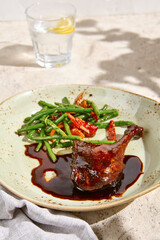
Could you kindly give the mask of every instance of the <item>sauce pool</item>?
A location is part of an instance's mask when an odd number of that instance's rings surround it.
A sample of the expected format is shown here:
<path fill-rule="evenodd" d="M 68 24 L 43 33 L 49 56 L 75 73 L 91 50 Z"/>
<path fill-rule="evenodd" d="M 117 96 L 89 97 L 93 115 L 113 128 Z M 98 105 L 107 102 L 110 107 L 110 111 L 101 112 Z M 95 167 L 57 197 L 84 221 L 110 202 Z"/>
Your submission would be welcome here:
<path fill-rule="evenodd" d="M 25 145 L 26 148 L 25 153 L 28 156 L 37 159 L 39 162 L 39 166 L 33 169 L 31 173 L 32 177 L 31 182 L 39 188 L 46 193 L 50 194 L 55 197 L 72 200 L 95 200 L 108 199 L 112 199 L 113 196 L 118 197 L 122 195 L 128 188 L 134 184 L 142 173 L 143 165 L 141 161 L 137 156 L 129 155 L 125 155 L 124 158 L 125 167 L 122 174 L 120 181 L 114 186 L 105 187 L 105 188 L 91 192 L 84 191 L 77 188 L 73 183 L 70 177 L 71 173 L 71 169 L 70 164 L 72 160 L 72 155 L 66 155 L 57 157 L 57 161 L 54 163 L 51 161 L 46 151 L 45 152 L 42 148 L 39 152 L 35 152 L 36 144 L 29 145 Z M 47 181 L 44 174 L 51 171 L 56 173 L 56 176 Z"/>

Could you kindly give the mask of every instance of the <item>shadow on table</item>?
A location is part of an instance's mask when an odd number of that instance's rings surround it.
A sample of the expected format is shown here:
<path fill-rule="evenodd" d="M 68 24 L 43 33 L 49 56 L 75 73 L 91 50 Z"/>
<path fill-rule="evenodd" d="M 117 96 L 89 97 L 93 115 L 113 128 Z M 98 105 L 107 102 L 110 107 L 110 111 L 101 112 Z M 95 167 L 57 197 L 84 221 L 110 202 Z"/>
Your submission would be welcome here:
<path fill-rule="evenodd" d="M 93 211 L 89 212 L 77 212 L 76 214 L 76 212 L 73 214 L 81 218 L 86 221 L 91 225 L 104 220 L 116 214 L 121 211 L 128 206 L 131 202 L 117 206 L 113 207 L 100 210 Z"/>
<path fill-rule="evenodd" d="M 83 35 L 88 37 L 91 36 L 91 43 L 88 50 L 89 53 L 88 58 L 92 58 L 92 54 L 94 54 L 94 48 L 98 45 L 95 45 L 94 36 L 99 38 L 98 42 L 103 43 L 101 47 L 104 47 L 104 54 L 101 58 L 102 60 L 98 62 L 98 66 L 100 69 L 100 74 L 93 79 L 95 84 L 103 85 L 112 83 L 120 86 L 120 84 L 131 84 L 138 88 L 145 87 L 156 93 L 159 97 L 160 95 L 160 38 L 152 39 L 148 37 L 144 36 L 132 31 L 127 31 L 117 28 L 106 30 L 102 29 L 100 24 L 101 23 L 91 19 L 79 21 L 77 24 L 77 34 Z M 104 236 L 107 236 L 107 239 L 117 240 L 117 235 L 119 240 L 129 239 L 134 240 L 133 233 L 134 232 L 133 228 L 126 232 L 124 226 L 123 215 L 117 213 L 125 212 L 125 208 L 129 206 L 130 203 L 122 205 L 98 211 L 82 213 L 83 212 L 73 213 L 77 216 L 88 222 L 91 225 L 99 240 L 104 239 Z M 109 52 L 110 48 L 112 52 Z"/>
<path fill-rule="evenodd" d="M 28 45 L 15 44 L 13 45 L 7 46 L 0 49 L 0 65 L 10 66 L 29 67 L 38 67 L 38 66 L 35 61 L 35 55 L 34 57 L 33 47 Z"/>
<path fill-rule="evenodd" d="M 146 87 L 151 90 L 156 92 L 160 97 L 160 85 L 158 84 L 160 77 L 160 38 L 154 39 L 149 38 L 141 36 L 135 32 L 130 31 L 126 31 L 117 28 L 108 30 L 102 30 L 99 23 L 94 20 L 90 19 L 86 20 L 83 20 L 77 23 L 77 33 L 82 35 L 93 36 L 99 36 L 99 42 L 103 42 L 104 49 L 104 53 L 103 60 L 98 63 L 99 68 L 101 69 L 101 73 L 94 78 L 94 83 L 104 85 L 110 83 L 116 83 L 116 85 L 127 84 L 133 84 L 139 87 Z M 91 41 L 90 48 L 87 52 L 90 52 L 90 56 L 92 55 L 94 47 L 93 48 L 94 41 Z M 123 52 L 117 56 L 116 48 L 118 53 Z M 111 58 L 114 52 L 115 57 Z M 112 49 L 110 53 L 108 49 Z"/>
<path fill-rule="evenodd" d="M 119 236 L 118 240 L 128 239 L 133 240 L 135 239 L 131 238 L 129 231 L 128 233 L 127 231 L 127 239 L 125 235 L 126 233 L 123 228 L 122 225 L 121 220 L 120 220 L 118 215 L 116 214 L 126 208 L 131 202 L 124 204 L 118 206 L 105 209 L 96 211 L 88 212 L 78 212 L 73 214 L 80 218 L 89 223 L 89 225 L 92 225 L 93 230 L 97 236 L 99 240 L 104 240 L 104 236 L 108 236 L 107 240 L 108 238 L 109 240 L 112 234 L 112 240 L 117 240 L 117 236 Z M 95 226 L 93 225 L 96 224 Z M 115 234 L 115 238 L 114 236 Z"/>

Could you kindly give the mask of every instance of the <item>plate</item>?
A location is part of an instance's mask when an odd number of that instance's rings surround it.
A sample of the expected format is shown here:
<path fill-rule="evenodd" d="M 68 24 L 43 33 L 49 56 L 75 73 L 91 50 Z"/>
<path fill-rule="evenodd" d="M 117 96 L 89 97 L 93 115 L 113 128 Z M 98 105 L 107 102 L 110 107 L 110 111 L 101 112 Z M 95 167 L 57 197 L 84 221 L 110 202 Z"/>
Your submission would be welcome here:
<path fill-rule="evenodd" d="M 160 186 L 160 153 L 159 149 L 160 143 L 160 103 L 142 96 L 116 89 L 98 86 L 70 85 L 65 86 L 52 86 L 36 89 L 30 91 L 24 92 L 12 97 L 1 103 L 0 108 L 0 170 L 0 183 L 9 190 L 21 198 L 26 199 L 38 205 L 59 210 L 74 211 L 86 211 L 97 210 L 114 206 L 130 201 Z M 90 99 L 96 102 L 99 108 L 101 107 L 106 103 L 113 108 L 118 108 L 120 114 L 117 119 L 134 121 L 138 125 L 144 128 L 144 138 L 137 141 L 133 141 L 127 146 L 126 154 L 132 155 L 137 155 L 143 163 L 143 169 L 144 173 L 139 178 L 121 197 L 114 197 L 110 200 L 105 199 L 101 200 L 88 200 L 82 201 L 57 198 L 44 192 L 39 188 L 31 183 L 31 171 L 39 164 L 37 160 L 27 157 L 24 153 L 25 149 L 24 145 L 26 144 L 22 137 L 15 134 L 16 130 L 21 127 L 24 118 L 34 113 L 40 109 L 39 105 L 37 104 L 40 99 L 52 103 L 56 101 L 61 101 L 64 96 L 67 96 L 72 102 L 82 90 L 85 90 L 85 97 L 90 96 Z"/>

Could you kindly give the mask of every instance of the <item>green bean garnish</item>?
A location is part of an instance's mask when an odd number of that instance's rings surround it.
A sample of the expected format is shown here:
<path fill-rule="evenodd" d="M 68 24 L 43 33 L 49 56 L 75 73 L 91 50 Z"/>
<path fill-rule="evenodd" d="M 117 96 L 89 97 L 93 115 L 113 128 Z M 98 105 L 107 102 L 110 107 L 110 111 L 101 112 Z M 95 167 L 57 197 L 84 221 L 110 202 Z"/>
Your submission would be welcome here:
<path fill-rule="evenodd" d="M 72 112 L 74 108 L 78 108 L 84 109 L 84 108 L 78 105 L 74 104 L 67 104 L 56 102 L 55 101 L 55 105 L 59 106 L 57 107 L 69 108 L 73 108 L 72 110 Z"/>
<path fill-rule="evenodd" d="M 70 102 L 67 97 L 64 97 L 62 100 L 63 103 L 70 104 Z"/>
<path fill-rule="evenodd" d="M 51 148 L 52 148 L 56 147 L 60 140 L 58 139 L 55 140 L 55 141 L 50 144 Z"/>
<path fill-rule="evenodd" d="M 41 148 L 43 145 L 43 141 L 39 141 L 38 146 L 37 144 L 36 151 L 38 152 Z M 40 136 L 44 136 L 44 129 L 41 129 Z"/>
<path fill-rule="evenodd" d="M 114 121 L 116 127 L 117 126 L 127 126 L 135 123 L 132 122 L 130 121 Z M 109 127 L 109 122 L 103 123 L 97 122 L 93 122 L 95 123 L 91 123 L 98 126 L 98 128 L 105 128 Z"/>
<path fill-rule="evenodd" d="M 116 127 L 117 126 L 128 126 L 136 123 L 132 122 L 133 121 L 124 121 L 120 120 L 118 121 L 114 121 Z"/>
<path fill-rule="evenodd" d="M 55 108 L 49 109 L 45 111 L 41 111 L 37 112 L 37 114 L 30 119 L 27 124 L 29 125 L 30 124 L 44 115 L 48 115 L 52 113 L 59 112 L 72 112 L 83 113 L 87 113 L 93 111 L 91 108 L 74 108 L 74 110 L 73 112 L 73 108 L 69 107 L 71 108 L 60 108 L 59 107 Z"/>
<path fill-rule="evenodd" d="M 72 141 L 68 141 L 66 142 L 61 142 L 57 144 L 57 147 L 62 148 L 69 147 L 73 145 L 73 142 Z"/>
<path fill-rule="evenodd" d="M 103 122 L 107 120 L 111 119 L 118 116 L 119 115 L 118 111 L 116 111 L 111 114 L 104 115 L 103 117 L 99 118 L 99 120 L 97 121 Z"/>
<path fill-rule="evenodd" d="M 28 122 L 33 116 L 35 116 L 40 112 L 46 111 L 48 108 L 47 106 L 44 106 L 43 109 L 38 112 L 36 112 L 36 113 L 31 115 L 30 117 L 26 117 L 24 120 L 24 122 Z"/>
<path fill-rule="evenodd" d="M 45 111 L 41 111 L 37 112 L 37 114 L 35 116 L 31 117 L 32 118 L 28 121 L 27 125 L 31 125 L 30 124 L 44 115 L 48 115 L 55 112 L 55 108 L 51 109 L 49 109 Z"/>
<path fill-rule="evenodd" d="M 28 122 L 31 118 L 32 117 L 26 117 L 24 120 L 24 122 Z"/>
<path fill-rule="evenodd" d="M 53 162 L 56 162 L 57 159 L 55 154 L 54 154 L 50 145 L 48 142 L 49 141 L 44 141 L 46 147 L 48 152 L 48 154 Z"/>
<path fill-rule="evenodd" d="M 47 118 L 45 122 L 46 124 L 47 125 L 48 125 L 52 127 L 56 132 L 63 136 L 66 136 L 66 133 L 61 129 L 54 123 L 50 120 L 48 119 Z M 53 139 L 53 136 L 52 137 Z"/>
<path fill-rule="evenodd" d="M 117 141 L 99 140 L 83 139 L 79 136 L 71 135 L 70 125 L 72 122 L 68 117 L 68 113 L 72 114 L 76 117 L 83 119 L 87 122 L 92 124 L 98 126 L 98 128 L 105 128 L 109 127 L 110 122 L 107 121 L 119 115 L 118 109 L 108 109 L 108 105 L 106 103 L 100 110 L 97 106 L 93 101 L 87 100 L 86 101 L 89 105 L 89 107 L 85 108 L 79 105 L 75 104 L 71 104 L 67 97 L 64 97 L 62 102 L 55 102 L 53 104 L 40 100 L 39 103 L 43 108 L 25 119 L 26 124 L 16 131 L 19 134 L 27 132 L 27 138 L 38 143 L 36 147 L 36 151 L 39 151 L 44 144 L 46 147 L 49 156 L 54 163 L 57 158 L 52 149 L 52 148 L 56 147 L 60 148 L 69 147 L 73 145 L 73 140 L 81 140 L 85 142 L 96 144 L 113 144 Z M 131 121 L 124 121 L 118 120 L 120 121 L 114 121 L 115 126 L 127 126 L 135 123 Z M 63 130 L 57 125 L 63 122 L 65 131 Z M 51 136 L 49 134 L 52 129 L 54 129 L 56 133 Z M 94 112 L 98 117 L 98 122 L 95 118 L 91 112 Z M 55 141 L 51 143 L 49 141 L 55 138 Z M 60 141 L 62 140 L 68 140 L 66 141 Z"/>
<path fill-rule="evenodd" d="M 43 145 L 42 141 L 39 141 L 39 142 L 36 147 L 35 151 L 38 152 L 41 148 Z"/>
<path fill-rule="evenodd" d="M 86 102 L 90 104 L 89 105 L 93 107 L 93 110 L 98 117 L 100 114 L 100 112 L 96 104 L 93 102 L 89 100 L 85 100 L 88 101 Z"/>
<path fill-rule="evenodd" d="M 36 130 L 31 130 L 27 136 L 29 138 L 30 138 L 35 134 Z"/>
<path fill-rule="evenodd" d="M 100 109 L 103 110 L 107 110 L 108 109 L 108 105 L 106 104 Z"/>
<path fill-rule="evenodd" d="M 68 113 L 66 113 L 62 114 L 59 118 L 57 118 L 54 122 L 56 125 L 63 121 L 68 115 Z"/>
<path fill-rule="evenodd" d="M 106 122 L 106 121 L 111 119 L 119 115 L 115 114 L 109 114 L 107 115 L 106 115 L 98 119 L 98 122 L 97 120 L 96 125 L 102 125 L 100 124 Z M 94 124 L 95 123 L 95 119 L 91 118 L 89 118 L 88 121 L 89 123 Z"/>
<path fill-rule="evenodd" d="M 65 130 L 68 135 L 72 135 L 70 129 L 69 125 L 66 120 L 64 120 L 64 124 Z"/>
<path fill-rule="evenodd" d="M 54 121 L 54 124 L 58 125 L 58 124 L 64 120 L 68 115 L 68 113 L 65 113 L 63 114 L 58 118 Z M 52 129 L 51 125 L 50 128 L 49 126 L 46 130 L 46 133 L 49 133 Z"/>
<path fill-rule="evenodd" d="M 70 107 L 66 108 L 56 108 L 56 111 L 54 112 L 68 112 L 83 113 L 88 113 L 92 111 L 94 110 L 90 108 L 81 108 L 83 107 L 79 108 L 75 108 L 73 109 L 72 107 L 68 108 Z"/>
<path fill-rule="evenodd" d="M 38 123 L 36 124 L 27 126 L 23 128 L 17 130 L 17 132 L 18 134 L 23 132 L 27 132 L 27 131 L 41 128 L 45 126 L 45 124 L 43 123 Z"/>
<path fill-rule="evenodd" d="M 105 110 L 100 110 L 100 115 L 105 114 L 112 114 L 114 112 L 118 112 L 118 110 L 116 109 L 107 109 Z"/>
<path fill-rule="evenodd" d="M 41 106 L 45 106 L 51 108 L 55 108 L 57 106 L 54 106 L 54 105 L 41 100 L 40 99 L 39 103 Z"/>
<path fill-rule="evenodd" d="M 81 137 L 80 136 L 70 135 L 65 136 L 55 135 L 54 133 L 54 139 L 58 139 L 62 140 L 60 139 L 75 140 L 81 140 Z M 36 141 L 42 141 L 40 140 L 44 141 L 42 140 L 46 141 L 44 140 L 49 140 L 53 139 L 53 136 L 43 136 L 45 137 L 38 136 L 34 136 L 36 137 L 32 137 L 29 139 Z"/>

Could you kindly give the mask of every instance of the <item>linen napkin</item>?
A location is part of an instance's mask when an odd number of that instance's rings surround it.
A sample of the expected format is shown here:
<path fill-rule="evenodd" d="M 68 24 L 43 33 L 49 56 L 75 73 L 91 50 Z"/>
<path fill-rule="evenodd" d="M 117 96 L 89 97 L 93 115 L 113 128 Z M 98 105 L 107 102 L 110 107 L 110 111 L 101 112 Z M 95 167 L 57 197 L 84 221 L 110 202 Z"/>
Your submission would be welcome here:
<path fill-rule="evenodd" d="M 8 191 L 4 187 L 0 186 L 0 240 L 21 240 L 19 239 L 28 240 L 89 240 L 97 240 L 97 238 L 89 224 L 79 218 L 75 217 L 72 213 L 59 211 L 54 210 L 40 207 L 26 200 L 19 198 Z"/>

